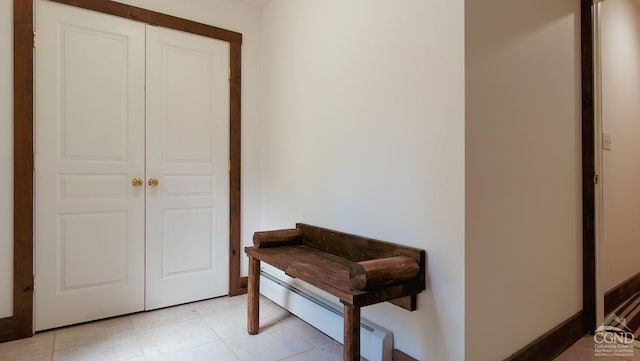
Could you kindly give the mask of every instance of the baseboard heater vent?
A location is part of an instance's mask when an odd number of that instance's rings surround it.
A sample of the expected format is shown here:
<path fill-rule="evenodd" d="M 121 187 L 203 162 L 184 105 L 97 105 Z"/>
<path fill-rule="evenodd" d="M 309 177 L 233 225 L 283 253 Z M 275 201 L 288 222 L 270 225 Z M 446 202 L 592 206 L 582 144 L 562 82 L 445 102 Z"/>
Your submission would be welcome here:
<path fill-rule="evenodd" d="M 283 273 L 278 277 L 272 274 L 280 271 L 271 269 L 267 271 L 261 269 L 260 293 L 271 300 L 340 343 L 343 339 L 343 311 L 329 301 L 309 290 L 290 283 L 283 279 L 290 278 Z M 361 356 L 369 361 L 392 361 L 393 349 L 393 333 L 365 319 L 361 319 Z"/>

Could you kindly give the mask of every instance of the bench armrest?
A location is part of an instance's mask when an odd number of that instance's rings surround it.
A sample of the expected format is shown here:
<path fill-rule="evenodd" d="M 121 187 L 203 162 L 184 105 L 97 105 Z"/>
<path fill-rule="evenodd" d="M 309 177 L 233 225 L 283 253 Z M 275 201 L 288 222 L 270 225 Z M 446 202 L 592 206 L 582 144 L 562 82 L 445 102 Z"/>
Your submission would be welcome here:
<path fill-rule="evenodd" d="M 391 257 L 357 262 L 352 264 L 350 270 L 350 278 L 352 290 L 368 290 L 403 282 L 415 278 L 420 272 L 420 267 L 417 261 L 412 258 L 404 256 Z"/>
<path fill-rule="evenodd" d="M 264 248 L 284 246 L 297 245 L 302 244 L 303 240 L 303 235 L 301 230 L 297 229 L 286 229 L 284 230 L 277 230 L 271 231 L 255 232 L 253 238 L 253 243 L 256 248 Z"/>

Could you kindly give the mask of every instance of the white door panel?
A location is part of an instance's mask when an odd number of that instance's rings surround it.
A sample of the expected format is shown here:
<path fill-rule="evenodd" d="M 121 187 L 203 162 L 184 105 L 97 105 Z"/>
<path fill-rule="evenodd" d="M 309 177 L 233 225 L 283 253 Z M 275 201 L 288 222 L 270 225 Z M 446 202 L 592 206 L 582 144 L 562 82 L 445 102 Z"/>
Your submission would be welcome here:
<path fill-rule="evenodd" d="M 225 42 L 166 29 L 147 26 L 147 178 L 158 178 L 159 186 L 147 190 L 147 221 L 146 310 L 227 294 L 228 289 L 228 271 L 229 215 L 228 208 L 229 88 L 228 78 L 229 60 L 229 45 Z"/>
<path fill-rule="evenodd" d="M 35 260 L 37 279 L 35 314 L 36 330 L 40 330 L 142 310 L 144 302 L 144 190 L 132 187 L 130 182 L 132 177 L 144 177 L 144 154 L 145 80 L 144 25 L 115 17 L 45 1 L 36 1 L 36 26 L 39 40 L 35 55 L 35 149 L 36 153 L 35 192 Z"/>

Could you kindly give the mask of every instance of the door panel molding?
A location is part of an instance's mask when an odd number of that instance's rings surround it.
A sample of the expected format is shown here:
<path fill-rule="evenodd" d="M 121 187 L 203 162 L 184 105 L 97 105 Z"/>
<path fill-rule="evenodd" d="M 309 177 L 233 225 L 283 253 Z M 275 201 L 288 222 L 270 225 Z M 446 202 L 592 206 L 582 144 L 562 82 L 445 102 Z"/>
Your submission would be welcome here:
<path fill-rule="evenodd" d="M 13 83 L 14 107 L 14 249 L 13 316 L 1 320 L 3 325 L 9 325 L 11 329 L 3 329 L 2 341 L 33 336 L 33 290 L 34 240 L 33 236 L 34 216 L 34 195 L 33 191 L 34 173 L 33 148 L 34 142 L 33 132 L 34 126 L 34 84 L 33 17 L 34 7 L 33 0 L 13 0 L 14 33 Z M 241 234 L 240 221 L 240 199 L 241 99 L 241 54 L 242 34 L 228 30 L 132 6 L 105 0 L 49 0 L 56 2 L 172 29 L 230 42 L 230 136 L 229 156 L 230 160 L 229 241 L 229 295 L 238 295 L 246 292 L 246 278 L 240 278 L 240 238 Z"/>

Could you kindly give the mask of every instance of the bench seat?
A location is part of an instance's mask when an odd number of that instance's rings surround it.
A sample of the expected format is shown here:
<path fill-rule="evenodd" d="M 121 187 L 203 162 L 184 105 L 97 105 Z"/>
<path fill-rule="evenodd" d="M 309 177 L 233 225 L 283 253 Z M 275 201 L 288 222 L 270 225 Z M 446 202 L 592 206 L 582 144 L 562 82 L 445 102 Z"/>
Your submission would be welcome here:
<path fill-rule="evenodd" d="M 339 298 L 342 303 L 362 307 L 386 301 L 392 301 L 402 298 L 414 296 L 424 289 L 418 279 L 412 282 L 370 291 L 351 290 L 351 283 L 349 273 L 352 266 L 355 262 L 303 245 L 296 246 L 286 246 L 270 248 L 258 248 L 250 247 L 246 249 L 247 256 L 258 259 L 283 271 L 291 277 L 297 278 Z M 404 299 L 403 302 L 393 302 L 399 306 L 411 311 L 415 310 L 415 300 Z"/>

